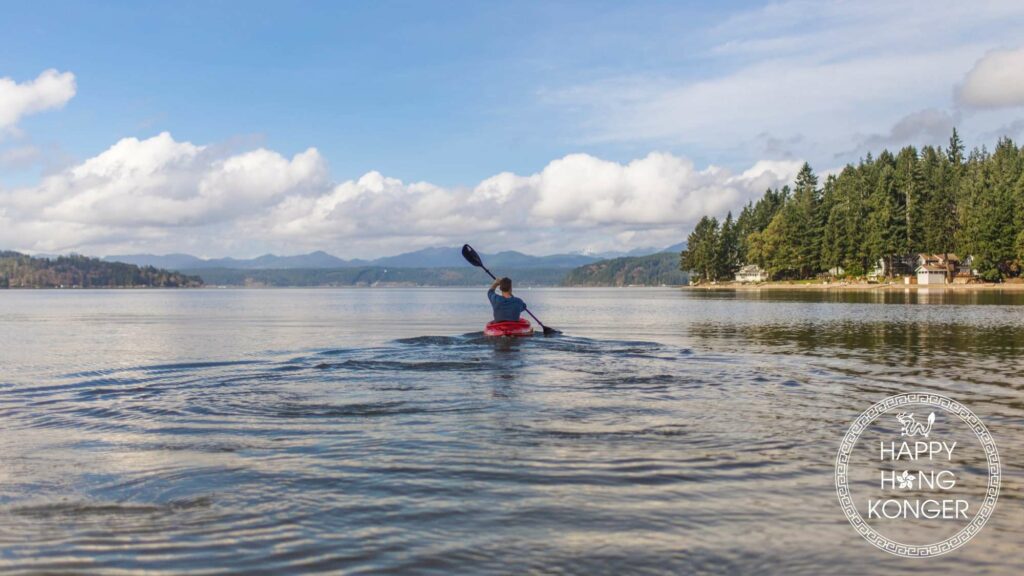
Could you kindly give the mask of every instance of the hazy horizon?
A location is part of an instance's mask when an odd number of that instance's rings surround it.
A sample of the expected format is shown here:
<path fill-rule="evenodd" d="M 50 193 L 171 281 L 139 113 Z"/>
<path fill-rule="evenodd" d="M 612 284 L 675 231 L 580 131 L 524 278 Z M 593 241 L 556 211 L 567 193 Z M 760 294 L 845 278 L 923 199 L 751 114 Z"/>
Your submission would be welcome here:
<path fill-rule="evenodd" d="M 372 257 L 343 257 L 323 249 L 315 249 L 307 252 L 285 253 L 276 253 L 270 252 L 247 255 L 207 255 L 184 252 L 168 252 L 164 253 L 150 252 L 120 253 L 90 253 L 75 251 L 56 253 L 37 251 L 11 250 L 35 257 L 56 257 L 74 254 L 97 258 L 107 258 L 133 256 L 154 256 L 158 257 L 183 256 L 198 258 L 206 261 L 227 259 L 244 260 L 252 260 L 269 256 L 284 258 L 307 256 L 320 253 L 347 261 L 364 260 L 370 262 L 381 259 L 405 255 L 426 250 L 436 250 L 451 249 L 457 252 L 462 246 L 437 245 L 423 247 Z M 568 251 L 539 254 L 510 249 L 499 249 L 488 253 L 515 252 L 527 256 L 539 258 L 567 255 L 589 256 L 599 258 L 605 255 L 624 255 L 630 252 L 640 255 L 653 254 L 668 251 L 680 244 L 685 244 L 685 240 L 663 247 L 646 246 L 635 248 L 629 251 Z M 12 249 L 0 246 L 0 251 Z"/>

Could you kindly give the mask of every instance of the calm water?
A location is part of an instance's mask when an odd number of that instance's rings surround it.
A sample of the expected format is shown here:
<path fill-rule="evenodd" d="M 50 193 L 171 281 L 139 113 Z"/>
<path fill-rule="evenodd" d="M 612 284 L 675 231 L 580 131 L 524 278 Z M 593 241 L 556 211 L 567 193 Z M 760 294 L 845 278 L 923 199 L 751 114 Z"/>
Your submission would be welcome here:
<path fill-rule="evenodd" d="M 479 337 L 488 309 L 482 290 L 387 290 L 0 291 L 0 571 L 251 573 L 298 571 L 481 573 L 932 573 L 938 572 L 1023 573 L 1024 485 L 1024 295 L 699 293 L 667 289 L 532 290 L 520 294 L 545 321 L 567 332 L 564 337 L 497 343 Z M 906 560 L 876 551 L 851 529 L 839 508 L 833 486 L 833 459 L 845 430 L 860 412 L 887 395 L 918 390 L 937 391 L 964 402 L 984 420 L 998 441 L 1005 473 L 998 509 L 983 532 L 965 547 L 935 560 Z"/>

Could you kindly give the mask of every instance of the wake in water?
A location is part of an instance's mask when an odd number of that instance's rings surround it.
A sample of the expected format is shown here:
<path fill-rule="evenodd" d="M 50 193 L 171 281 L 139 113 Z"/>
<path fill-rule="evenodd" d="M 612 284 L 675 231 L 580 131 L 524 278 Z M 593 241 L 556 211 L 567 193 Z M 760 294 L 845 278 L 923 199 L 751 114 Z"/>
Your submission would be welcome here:
<path fill-rule="evenodd" d="M 722 533 L 786 534 L 817 517 L 819 532 L 848 536 L 844 518 L 832 512 L 827 473 L 833 447 L 807 445 L 809 434 L 827 437 L 835 423 L 825 417 L 838 381 L 856 379 L 781 361 L 769 365 L 736 355 L 715 355 L 649 342 L 562 337 L 494 340 L 475 334 L 402 338 L 379 347 L 324 349 L 259 358 L 111 368 L 72 373 L 39 384 L 8 386 L 0 390 L 3 467 L 0 477 L 0 569 L 66 570 L 186 570 L 220 566 L 247 573 L 313 570 L 489 572 L 499 565 L 502 572 L 730 571 L 765 565 L 792 573 L 838 564 L 813 541 L 786 541 L 775 548 L 729 541 Z M 768 509 L 758 498 L 773 493 Z"/>

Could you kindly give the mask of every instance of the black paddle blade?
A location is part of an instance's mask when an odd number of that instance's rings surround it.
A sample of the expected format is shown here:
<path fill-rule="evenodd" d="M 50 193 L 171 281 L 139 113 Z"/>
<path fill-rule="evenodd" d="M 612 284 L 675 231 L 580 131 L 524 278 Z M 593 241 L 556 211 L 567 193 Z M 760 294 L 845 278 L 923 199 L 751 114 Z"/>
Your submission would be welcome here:
<path fill-rule="evenodd" d="M 462 249 L 462 255 L 468 262 L 474 266 L 478 267 L 482 267 L 483 265 L 480 257 L 470 245 L 465 244 Z"/>
<path fill-rule="evenodd" d="M 561 331 L 546 326 L 543 327 L 543 332 L 544 336 L 548 337 L 553 336 L 560 334 L 561 334 Z"/>

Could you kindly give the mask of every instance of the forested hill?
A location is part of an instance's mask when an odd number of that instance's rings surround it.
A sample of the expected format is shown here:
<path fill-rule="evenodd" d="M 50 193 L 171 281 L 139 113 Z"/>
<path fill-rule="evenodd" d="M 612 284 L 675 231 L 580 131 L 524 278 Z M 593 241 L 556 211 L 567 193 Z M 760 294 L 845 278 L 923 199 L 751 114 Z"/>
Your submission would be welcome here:
<path fill-rule="evenodd" d="M 761 199 L 746 206 L 735 221 L 730 213 L 723 222 L 706 215 L 690 234 L 682 265 L 700 280 L 732 279 L 737 269 L 744 264 L 758 264 L 773 278 L 811 278 L 830 271 L 856 276 L 866 275 L 882 260 L 892 263 L 915 253 L 953 254 L 973 258 L 973 266 L 985 280 L 994 281 L 1020 275 L 1024 266 L 1024 150 L 1005 137 L 991 150 L 976 148 L 967 154 L 955 130 L 946 148 L 929 146 L 918 149 L 909 145 L 895 153 L 885 150 L 826 178 L 822 186 L 809 165 L 805 164 L 791 187 L 767 191 Z"/>
<path fill-rule="evenodd" d="M 129 264 L 110 262 L 78 255 L 62 256 L 55 258 L 36 258 L 16 252 L 0 251 L 0 288 L 113 288 L 136 287 L 197 287 L 203 284 L 201 278 L 151 267 L 141 267 Z"/>
<path fill-rule="evenodd" d="M 562 282 L 566 286 L 646 286 L 683 285 L 688 283 L 687 273 L 679 271 L 679 253 L 667 252 L 638 257 L 626 257 L 600 261 L 573 269 Z"/>

